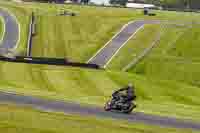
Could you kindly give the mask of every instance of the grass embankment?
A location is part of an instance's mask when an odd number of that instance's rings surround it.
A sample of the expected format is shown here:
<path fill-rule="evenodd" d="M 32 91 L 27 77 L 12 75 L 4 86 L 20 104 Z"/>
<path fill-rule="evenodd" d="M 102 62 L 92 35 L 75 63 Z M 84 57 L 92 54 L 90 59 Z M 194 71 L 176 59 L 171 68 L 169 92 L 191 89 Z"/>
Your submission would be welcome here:
<path fill-rule="evenodd" d="M 120 72 L 111 72 L 82 69 L 65 67 L 46 66 L 40 65 L 17 64 L 13 63 L 5 63 L 1 65 L 1 71 L 0 84 L 1 90 L 6 91 L 11 91 L 28 95 L 32 95 L 46 98 L 50 98 L 69 101 L 72 101 L 84 104 L 93 104 L 99 106 L 103 106 L 104 104 L 115 89 L 116 89 L 131 82 L 136 85 L 137 90 L 136 90 L 138 98 L 137 101 L 138 105 L 137 111 L 141 111 L 146 113 L 150 113 L 175 117 L 192 119 L 196 120 L 200 120 L 199 111 L 199 103 L 200 92 L 199 88 L 179 83 L 173 81 L 169 81 L 155 80 L 142 77 L 137 75 Z"/>
<path fill-rule="evenodd" d="M 197 19 L 199 15 L 195 13 L 166 12 L 160 11 L 155 11 L 158 15 L 154 17 L 143 16 L 141 10 L 126 9 L 120 8 L 113 8 L 95 7 L 72 5 L 61 5 L 49 4 L 27 3 L 23 3 L 17 4 L 7 3 L 7 5 L 14 7 L 20 10 L 25 10 L 25 12 L 29 12 L 34 11 L 37 19 L 36 32 L 37 33 L 33 40 L 33 56 L 58 57 L 65 57 L 71 60 L 83 62 L 87 61 L 90 57 L 110 39 L 124 24 L 131 20 L 140 19 L 164 19 L 182 21 L 190 22 L 199 20 Z M 73 17 L 67 16 L 57 16 L 63 9 L 77 13 L 77 16 Z"/>
<path fill-rule="evenodd" d="M 164 24 L 158 25 L 147 25 L 141 30 L 137 33 L 135 37 L 130 40 L 120 51 L 113 59 L 111 63 L 108 66 L 109 69 L 113 70 L 113 69 L 117 70 L 121 70 L 138 57 L 142 54 L 144 50 L 148 48 L 158 39 L 156 38 L 160 38 L 158 42 L 156 42 L 160 45 L 163 44 L 163 46 L 170 47 L 171 47 L 176 43 L 177 39 L 179 39 L 186 30 L 188 30 L 188 24 L 186 27 L 173 25 L 169 25 L 162 23 Z M 187 36 L 187 38 L 190 38 L 190 36 Z M 166 49 L 162 48 L 164 49 L 163 51 Z"/>
<path fill-rule="evenodd" d="M 38 25 L 37 29 L 38 35 L 34 38 L 33 55 L 35 56 L 58 57 L 65 57 L 71 60 L 85 62 L 114 35 L 124 24 L 131 20 L 140 19 L 163 19 L 164 15 L 168 19 L 175 19 L 175 16 L 180 18 L 181 15 L 182 20 L 187 20 L 191 19 L 191 22 L 196 15 L 191 14 L 192 17 L 177 13 L 170 13 L 173 15 L 166 15 L 169 13 L 158 12 L 158 17 L 144 17 L 139 9 L 134 11 L 125 9 L 105 8 L 84 7 L 80 8 L 79 6 L 55 6 L 42 4 L 38 7 L 46 9 L 46 12 L 51 12 L 48 9 L 52 11 L 54 8 L 56 9 L 54 13 L 58 13 L 59 9 L 67 9 L 78 14 L 77 16 L 73 17 L 57 17 L 50 15 L 49 16 L 41 15 L 38 16 Z"/>
<path fill-rule="evenodd" d="M 56 13 L 58 14 L 59 10 L 63 8 L 73 12 L 76 12 L 78 15 L 74 17 L 57 17 L 50 15 L 49 16 L 41 15 L 38 16 L 38 24 L 37 31 L 38 35 L 34 39 L 33 52 L 33 56 L 58 57 L 65 57 L 69 59 L 69 60 L 73 60 L 83 62 L 87 61 L 90 57 L 104 45 L 120 28 L 130 20 L 140 19 L 154 19 L 149 17 L 144 17 L 139 10 L 130 10 L 124 9 L 87 7 L 87 6 L 81 8 L 78 6 L 54 6 L 46 4 L 42 4 L 38 7 L 43 8 L 43 12 L 55 14 Z M 157 17 L 153 18 L 156 19 L 162 19 L 165 17 L 161 16 L 165 13 L 159 12 Z M 191 19 L 188 15 L 188 18 L 183 15 L 182 19 L 187 18 L 193 20 L 193 17 L 191 13 Z M 172 16 L 180 17 L 178 13 L 174 13 Z M 170 19 L 170 17 L 166 15 L 165 16 Z M 175 17 L 171 17 L 171 19 L 175 19 Z M 41 14 L 42 10 L 38 13 Z M 54 12 L 53 9 L 57 9 Z"/>
<path fill-rule="evenodd" d="M 171 34 L 167 31 L 168 36 L 164 36 L 161 40 L 159 45 L 155 48 L 153 50 L 147 57 L 134 68 L 133 68 L 129 71 L 134 72 L 135 72 L 139 74 L 145 75 L 149 77 L 155 77 L 161 79 L 168 79 L 180 81 L 192 85 L 199 87 L 199 77 L 200 73 L 199 68 L 200 65 L 199 60 L 199 52 L 198 52 L 200 48 L 198 44 L 199 44 L 199 39 L 200 33 L 199 26 L 195 25 L 194 24 L 192 28 L 186 28 L 183 30 L 178 32 L 178 33 L 171 29 L 172 30 L 170 31 L 175 33 Z M 175 36 L 172 34 L 176 34 Z"/>
<path fill-rule="evenodd" d="M 155 39 L 158 34 L 162 32 L 160 39 L 157 46 L 134 68 L 130 68 L 129 72 L 132 72 L 153 78 L 161 79 L 166 80 L 174 80 L 192 85 L 199 87 L 200 86 L 199 81 L 199 74 L 200 76 L 199 65 L 200 65 L 199 60 L 199 38 L 200 34 L 199 25 L 192 24 L 184 26 L 168 25 L 164 25 L 164 28 L 158 25 L 152 25 L 146 26 L 146 28 L 138 32 L 138 34 L 125 45 L 109 65 L 108 68 L 111 70 L 115 69 L 117 70 L 121 70 L 132 61 L 148 47 Z"/>
<path fill-rule="evenodd" d="M 61 113 L 51 113 L 38 111 L 27 107 L 20 107 L 20 108 L 13 105 L 1 104 L 0 109 L 0 131 L 6 133 L 48 133 L 66 133 L 66 131 L 72 133 L 93 133 L 95 130 L 95 133 L 108 133 L 106 132 L 114 133 L 118 132 L 123 133 L 130 133 L 134 132 L 139 133 L 146 133 L 150 132 L 157 133 L 163 132 L 161 133 L 194 133 L 196 132 L 189 129 L 176 129 L 164 128 L 156 126 L 147 125 L 135 123 L 131 123 L 117 120 L 101 119 L 90 117 L 70 115 L 65 115 Z"/>
<path fill-rule="evenodd" d="M 198 87 L 193 86 L 173 81 L 148 78 L 129 73 L 104 71 L 85 70 L 85 69 L 57 67 L 53 66 L 32 65 L 8 63 L 1 63 L 0 68 L 1 77 L 0 78 L 0 87 L 5 91 L 12 91 L 24 94 L 77 102 L 88 104 L 95 104 L 99 106 L 103 106 L 105 102 L 109 97 L 114 89 L 132 82 L 136 85 L 139 105 L 137 111 L 162 115 L 199 120 L 199 103 L 200 91 Z M 162 19 L 177 20 L 181 19 L 187 21 L 198 21 L 198 14 L 192 13 L 184 13 L 166 12 L 158 11 L 156 17 L 146 17 L 142 16 L 140 11 L 127 9 L 109 8 L 95 7 L 67 5 L 63 6 L 62 5 L 32 4 L 18 4 L 20 5 L 7 4 L 7 7 L 25 12 L 35 11 L 37 18 L 37 34 L 34 38 L 33 55 L 42 56 L 58 56 L 56 57 L 66 56 L 70 59 L 80 61 L 85 61 L 91 57 L 105 42 L 109 40 L 112 35 L 125 23 L 130 20 L 142 18 L 149 19 Z M 54 16 L 63 8 L 79 13 L 76 17 L 63 16 Z M 170 30 L 165 35 L 170 36 L 161 40 L 163 43 L 159 44 L 160 48 L 167 43 L 166 42 L 170 41 L 173 35 L 179 33 L 179 27 L 178 31 Z M 148 42 L 141 46 L 137 45 L 138 51 L 141 51 L 148 43 Z M 137 73 L 142 74 L 145 69 L 139 66 Z M 159 27 L 155 31 L 150 25 L 149 27 L 155 35 Z M 140 32 L 137 36 L 143 36 Z M 19 46 L 25 48 L 23 44 Z M 149 32 L 144 30 L 145 34 Z M 140 40 L 138 40 L 138 44 L 140 44 Z M 149 65 L 147 69 L 151 69 Z M 151 39 L 147 41 L 151 42 Z M 135 41 L 134 39 L 130 41 Z"/>
<path fill-rule="evenodd" d="M 160 25 L 145 25 L 144 28 L 143 28 L 131 39 L 130 40 L 119 52 L 113 59 L 109 65 L 108 66 L 109 69 L 112 70 L 121 70 L 127 65 L 141 53 L 145 48 L 149 47 L 149 45 L 153 42 L 160 31 L 161 29 Z"/>
<path fill-rule="evenodd" d="M 23 8 L 26 10 L 31 10 L 35 11 L 37 25 L 36 30 L 37 35 L 33 39 L 33 56 L 58 57 L 65 57 L 71 60 L 85 62 L 117 32 L 123 25 L 129 21 L 134 19 L 141 15 L 140 11 L 135 10 L 132 12 L 123 9 L 107 8 L 100 8 L 84 6 L 82 7 L 74 5 L 63 5 L 41 4 L 37 4 L 33 3 L 31 4 L 25 4 L 23 7 L 22 5 L 18 8 Z M 77 16 L 72 17 L 70 16 L 61 16 L 57 15 L 64 9 L 73 12 L 77 13 Z"/>

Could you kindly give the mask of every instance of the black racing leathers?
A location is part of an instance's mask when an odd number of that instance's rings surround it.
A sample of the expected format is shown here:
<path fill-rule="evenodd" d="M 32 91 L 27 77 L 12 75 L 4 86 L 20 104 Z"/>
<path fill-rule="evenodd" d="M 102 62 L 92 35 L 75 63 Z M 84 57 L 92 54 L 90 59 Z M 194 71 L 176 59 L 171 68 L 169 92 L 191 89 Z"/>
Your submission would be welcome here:
<path fill-rule="evenodd" d="M 116 91 L 112 94 L 112 97 L 117 100 L 123 99 L 123 102 L 130 102 L 136 99 L 136 94 L 135 96 L 134 88 L 127 86 L 129 87 L 122 88 Z M 122 93 L 123 92 L 125 93 Z"/>

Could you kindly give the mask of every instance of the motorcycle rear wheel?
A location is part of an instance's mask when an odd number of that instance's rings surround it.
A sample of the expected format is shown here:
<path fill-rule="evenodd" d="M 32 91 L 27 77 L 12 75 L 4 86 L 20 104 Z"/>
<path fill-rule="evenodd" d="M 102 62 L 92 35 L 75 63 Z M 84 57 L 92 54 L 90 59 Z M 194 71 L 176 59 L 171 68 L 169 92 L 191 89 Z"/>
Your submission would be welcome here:
<path fill-rule="evenodd" d="M 136 106 L 137 105 L 131 104 L 129 108 L 125 110 L 123 110 L 123 113 L 130 114 Z"/>

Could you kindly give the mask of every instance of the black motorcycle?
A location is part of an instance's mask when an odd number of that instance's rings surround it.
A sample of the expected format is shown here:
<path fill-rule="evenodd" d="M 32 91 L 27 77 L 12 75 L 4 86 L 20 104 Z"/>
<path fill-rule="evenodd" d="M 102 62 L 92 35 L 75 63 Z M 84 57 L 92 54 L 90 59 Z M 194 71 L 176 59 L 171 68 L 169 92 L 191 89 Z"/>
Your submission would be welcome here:
<path fill-rule="evenodd" d="M 104 107 L 105 111 L 117 112 L 122 113 L 127 113 L 127 114 L 132 112 L 135 107 L 136 109 L 136 105 L 132 102 L 124 102 L 123 98 L 117 98 L 117 99 L 112 97 L 112 99 L 107 102 Z"/>

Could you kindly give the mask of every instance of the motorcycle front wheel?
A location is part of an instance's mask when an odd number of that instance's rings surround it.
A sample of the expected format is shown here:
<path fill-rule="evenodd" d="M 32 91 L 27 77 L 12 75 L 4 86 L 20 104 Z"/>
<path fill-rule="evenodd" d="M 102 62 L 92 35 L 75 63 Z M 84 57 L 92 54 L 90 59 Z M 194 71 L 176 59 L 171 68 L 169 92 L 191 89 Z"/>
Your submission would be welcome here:
<path fill-rule="evenodd" d="M 105 105 L 104 108 L 105 111 L 110 111 L 111 109 L 110 104 L 111 104 L 109 100 Z"/>

